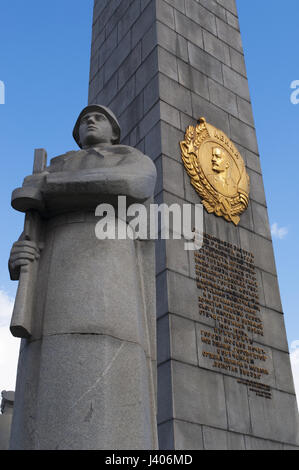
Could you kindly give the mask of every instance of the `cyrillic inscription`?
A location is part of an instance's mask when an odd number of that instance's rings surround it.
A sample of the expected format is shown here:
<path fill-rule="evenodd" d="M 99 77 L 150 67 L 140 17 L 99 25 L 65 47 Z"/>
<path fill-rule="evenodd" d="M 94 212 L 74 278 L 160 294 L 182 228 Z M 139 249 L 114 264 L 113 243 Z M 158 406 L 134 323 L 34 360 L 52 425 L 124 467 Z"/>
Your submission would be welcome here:
<path fill-rule="evenodd" d="M 264 348 L 254 342 L 253 336 L 264 336 L 263 325 L 260 315 L 258 289 L 253 254 L 209 235 L 205 234 L 203 246 L 200 251 L 195 252 L 195 266 L 197 285 L 201 292 L 198 301 L 200 316 L 209 320 L 210 327 L 202 327 L 200 332 L 202 357 L 213 368 L 229 374 L 238 376 L 238 382 L 247 386 L 259 396 L 271 399 L 271 391 L 270 386 L 261 382 L 270 374 L 266 366 L 267 358 L 267 353 Z"/>

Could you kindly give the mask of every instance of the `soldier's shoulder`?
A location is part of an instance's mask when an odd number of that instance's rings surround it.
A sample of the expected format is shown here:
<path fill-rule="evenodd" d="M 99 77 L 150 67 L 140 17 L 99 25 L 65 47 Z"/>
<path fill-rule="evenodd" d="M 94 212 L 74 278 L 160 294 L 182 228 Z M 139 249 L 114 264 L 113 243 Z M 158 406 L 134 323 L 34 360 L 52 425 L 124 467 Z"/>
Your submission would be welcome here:
<path fill-rule="evenodd" d="M 75 150 L 69 151 L 65 153 L 55 157 L 50 160 L 50 164 L 48 170 L 49 168 L 51 172 L 52 171 L 57 167 L 58 167 L 64 163 L 65 161 L 78 155 L 81 154 L 85 153 L 85 150 L 80 150 Z"/>

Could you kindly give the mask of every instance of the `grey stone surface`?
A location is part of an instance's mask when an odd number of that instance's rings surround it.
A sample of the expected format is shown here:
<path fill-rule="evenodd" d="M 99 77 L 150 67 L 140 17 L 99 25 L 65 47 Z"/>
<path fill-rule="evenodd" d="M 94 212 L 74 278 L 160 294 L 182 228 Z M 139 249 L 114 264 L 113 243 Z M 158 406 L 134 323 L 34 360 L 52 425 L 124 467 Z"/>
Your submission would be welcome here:
<path fill-rule="evenodd" d="M 143 0 L 129 3 L 119 0 L 106 1 L 96 0 L 94 16 L 90 102 L 93 96 L 112 106 L 122 125 L 124 142 L 142 149 L 155 163 L 158 173 L 158 179 L 155 191 L 157 202 L 177 203 L 181 206 L 185 202 L 197 203 L 201 200 L 190 184 L 190 179 L 182 167 L 179 145 L 187 126 L 195 124 L 200 115 L 226 133 L 236 145 L 246 163 L 251 182 L 250 203 L 237 228 L 216 216 L 204 213 L 204 228 L 207 233 L 249 251 L 254 254 L 264 336 L 252 335 L 255 343 L 266 350 L 269 357 L 267 365 L 271 375 L 268 379 L 274 395 L 272 400 L 258 397 L 245 386 L 237 383 L 236 378 L 216 372 L 208 363 L 202 361 L 199 342 L 200 330 L 214 327 L 214 320 L 201 318 L 198 311 L 199 290 L 196 285 L 193 255 L 184 251 L 182 242 L 157 241 L 156 250 L 159 379 L 158 386 L 160 445 L 162 449 L 222 448 L 227 449 L 286 449 L 294 446 L 297 422 L 288 351 L 267 213 L 267 208 L 250 99 L 235 0 Z M 197 342 L 200 368 L 196 363 L 194 348 L 194 335 Z M 103 84 L 103 77 L 111 74 L 110 86 Z M 103 55 L 107 54 L 106 62 L 100 65 L 99 50 Z M 123 46 L 129 36 L 131 40 L 126 52 Z M 118 43 L 114 44 L 116 28 L 118 33 Z"/>
<path fill-rule="evenodd" d="M 204 450 L 203 441 L 203 435 L 202 426 L 195 424 L 178 420 L 174 420 L 174 444 L 176 450 Z"/>
<path fill-rule="evenodd" d="M 251 392 L 249 394 L 249 404 L 252 427 L 252 434 L 257 437 L 262 437 L 266 439 L 274 440 L 283 443 L 288 443 L 294 445 L 299 445 L 298 424 L 298 409 L 295 395 L 274 390 L 272 400 L 261 400 Z"/>
<path fill-rule="evenodd" d="M 175 315 L 170 315 L 171 353 L 172 359 L 190 364 L 198 365 L 197 354 L 196 340 L 195 327 L 195 322 L 179 317 Z"/>
<path fill-rule="evenodd" d="M 164 423 L 163 423 L 158 426 L 159 436 L 159 449 L 162 450 L 173 450 L 175 447 L 174 440 L 174 436 L 173 421 L 168 421 Z"/>
<path fill-rule="evenodd" d="M 266 451 L 264 450 L 270 451 L 274 451 L 283 450 L 283 444 L 277 442 L 264 439 L 260 439 L 248 436 L 245 436 L 245 440 L 246 450 L 255 450 Z"/>
<path fill-rule="evenodd" d="M 14 391 L 1 391 L 1 399 L 2 397 L 1 403 L 0 426 L 0 450 L 8 450 L 9 448 L 10 436 L 12 419 L 13 415 L 14 397 Z"/>
<path fill-rule="evenodd" d="M 225 376 L 224 379 L 225 394 L 226 398 L 226 402 L 228 421 L 228 430 L 245 434 L 249 434 L 251 432 L 250 411 L 249 413 L 248 396 L 247 389 L 244 385 L 240 384 L 233 378 Z"/>
<path fill-rule="evenodd" d="M 156 398 L 156 319 L 154 242 L 149 240 L 118 239 L 119 230 L 128 228 L 118 212 L 116 239 L 101 239 L 96 236 L 97 219 L 94 214 L 97 205 L 104 202 L 116 205 L 117 195 L 126 195 L 131 201 L 147 203 L 153 194 L 156 180 L 156 169 L 151 159 L 131 147 L 118 146 L 120 126 L 112 112 L 100 106 L 90 106 L 81 113 L 74 129 L 74 138 L 82 149 L 54 158 L 43 173 L 26 178 L 23 186 L 13 200 L 13 206 L 22 211 L 31 210 L 33 202 L 22 197 L 31 187 L 41 189 L 42 199 L 46 202 L 39 212 L 49 221 L 43 220 L 43 236 L 34 242 L 43 242 L 34 293 L 35 297 L 33 316 L 34 329 L 21 350 L 16 395 L 16 411 L 13 425 L 11 449 L 55 450 L 62 449 L 149 449 L 157 447 Z"/>
<path fill-rule="evenodd" d="M 227 428 L 227 420 L 223 379 L 221 375 L 189 365 L 174 361 L 172 364 L 173 395 L 174 411 L 174 417 L 180 420 L 187 421 L 197 424 L 204 424 L 214 426 L 225 429 Z"/>

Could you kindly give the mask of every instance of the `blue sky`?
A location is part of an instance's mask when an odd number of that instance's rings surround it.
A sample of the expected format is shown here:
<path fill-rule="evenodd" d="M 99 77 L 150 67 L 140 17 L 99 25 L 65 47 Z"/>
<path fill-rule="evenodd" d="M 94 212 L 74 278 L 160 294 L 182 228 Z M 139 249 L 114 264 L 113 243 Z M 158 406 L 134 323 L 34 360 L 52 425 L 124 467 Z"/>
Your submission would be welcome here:
<path fill-rule="evenodd" d="M 50 158 L 75 147 L 71 133 L 76 116 L 87 102 L 93 0 L 53 0 L 49 2 L 38 0 L 1 0 L 0 57 L 0 80 L 4 82 L 6 87 L 5 105 L 0 105 L 0 144 L 1 164 L 0 205 L 2 220 L 0 235 L 0 292 L 6 293 L 0 305 L 11 307 L 10 297 L 14 296 L 17 285 L 8 279 L 7 261 L 12 242 L 17 239 L 22 229 L 23 216 L 10 209 L 10 198 L 12 190 L 21 185 L 24 176 L 31 173 L 34 148 L 45 147 Z M 299 105 L 293 105 L 290 100 L 291 90 L 290 85 L 293 80 L 299 80 L 298 57 L 297 53 L 299 4 L 298 0 L 286 0 L 283 5 L 277 0 L 237 0 L 248 75 L 262 165 L 270 222 L 286 230 L 283 239 L 273 238 L 289 343 L 299 339 L 299 325 L 298 310 L 299 296 L 298 275 L 299 255 L 298 238 L 297 193 Z M 0 390 L 9 386 L 0 376 Z M 1 358 L 13 366 L 14 357 Z M 0 328 L 4 321 L 0 314 Z"/>

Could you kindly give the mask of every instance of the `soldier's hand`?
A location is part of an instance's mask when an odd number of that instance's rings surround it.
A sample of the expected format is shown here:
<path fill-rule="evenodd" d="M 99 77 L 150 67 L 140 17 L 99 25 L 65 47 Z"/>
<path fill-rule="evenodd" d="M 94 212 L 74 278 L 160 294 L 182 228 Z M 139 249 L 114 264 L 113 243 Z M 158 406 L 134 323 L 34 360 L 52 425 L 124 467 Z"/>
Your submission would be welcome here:
<path fill-rule="evenodd" d="M 32 262 L 40 257 L 40 250 L 35 242 L 31 241 L 24 240 L 20 241 L 14 243 L 10 254 L 9 263 L 9 267 L 10 275 L 12 280 L 18 280 L 20 275 L 20 270 L 22 266 L 28 266 Z"/>

